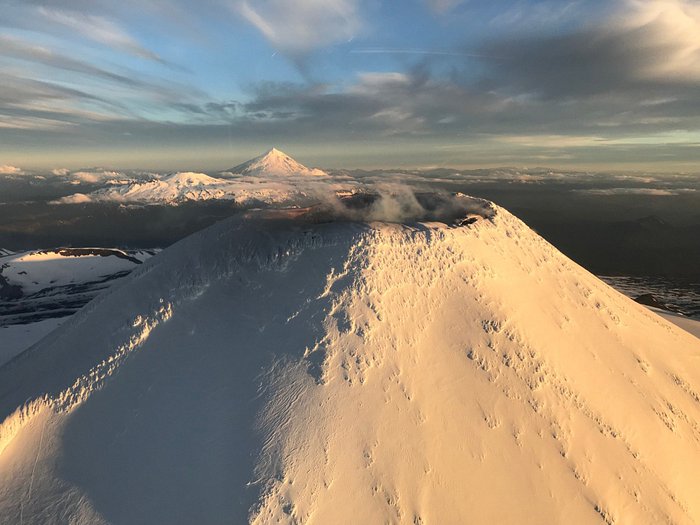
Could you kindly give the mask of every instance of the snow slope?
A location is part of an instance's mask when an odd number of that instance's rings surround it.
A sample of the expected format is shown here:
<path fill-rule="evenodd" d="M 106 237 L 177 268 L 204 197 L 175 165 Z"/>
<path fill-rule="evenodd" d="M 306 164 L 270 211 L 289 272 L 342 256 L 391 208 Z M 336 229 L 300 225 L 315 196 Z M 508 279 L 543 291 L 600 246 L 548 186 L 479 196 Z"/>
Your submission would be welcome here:
<path fill-rule="evenodd" d="M 52 331 L 66 317 L 71 315 L 97 295 L 127 275 L 136 267 L 154 254 L 156 250 L 124 250 L 100 248 L 60 248 L 51 250 L 42 250 L 23 252 L 0 257 L 0 366 Z"/>
<path fill-rule="evenodd" d="M 285 153 L 274 148 L 272 148 L 264 154 L 232 168 L 227 172 L 232 174 L 255 177 L 288 177 L 305 176 L 320 177 L 327 176 L 327 173 L 317 168 L 310 169 L 296 161 Z"/>
<path fill-rule="evenodd" d="M 700 321 L 683 316 L 675 313 L 662 310 L 656 308 L 648 307 L 653 311 L 668 321 L 683 329 L 699 338 L 700 338 Z"/>
<path fill-rule="evenodd" d="M 57 318 L 53 317 L 26 324 L 22 324 L 4 325 L 0 323 L 0 366 L 1 366 L 45 337 L 63 323 L 67 319 L 64 317 Z"/>
<path fill-rule="evenodd" d="M 700 341 L 617 292 L 561 254 L 506 210 L 494 206 L 495 215 L 463 225 L 326 222 L 266 218 L 224 221 L 177 244 L 140 266 L 124 282 L 89 304 L 46 339 L 0 369 L 0 496 L 0 514 L 9 523 L 438 523 L 700 523 L 697 477 L 700 465 Z"/>
<path fill-rule="evenodd" d="M 22 297 L 53 288 L 78 285 L 99 280 L 129 271 L 153 255 L 154 251 L 125 251 L 117 249 L 95 248 L 59 248 L 57 249 L 22 252 L 0 258 L 0 297 L 11 294 Z"/>

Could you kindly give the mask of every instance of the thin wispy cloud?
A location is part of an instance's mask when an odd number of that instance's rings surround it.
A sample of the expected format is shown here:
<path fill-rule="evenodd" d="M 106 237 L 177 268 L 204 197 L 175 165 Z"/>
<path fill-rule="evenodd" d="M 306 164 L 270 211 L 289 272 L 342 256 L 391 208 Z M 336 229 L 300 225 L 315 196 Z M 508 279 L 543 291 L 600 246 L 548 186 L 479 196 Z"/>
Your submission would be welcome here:
<path fill-rule="evenodd" d="M 535 30 L 539 31 L 549 28 L 555 29 L 564 23 L 569 23 L 577 18 L 585 18 L 586 9 L 590 9 L 590 3 L 583 0 L 564 1 L 560 0 L 543 0 L 535 2 L 517 2 L 498 13 L 489 21 L 489 25 L 502 31 L 511 28 L 517 30 Z"/>
<path fill-rule="evenodd" d="M 498 59 L 498 57 L 492 56 L 485 54 L 473 53 L 449 50 L 431 49 L 401 48 L 373 48 L 359 48 L 351 49 L 348 53 L 355 54 L 378 55 L 400 55 L 431 56 L 440 56 L 487 59 Z"/>
<path fill-rule="evenodd" d="M 103 16 L 61 10 L 40 6 L 36 12 L 50 23 L 59 25 L 84 37 L 95 42 L 132 54 L 138 57 L 159 62 L 164 62 L 156 53 L 146 48 L 124 30 L 118 23 Z"/>
<path fill-rule="evenodd" d="M 285 0 L 263 0 L 254 2 L 244 1 L 236 3 L 236 8 L 243 18 L 257 28 L 276 49 L 294 56 L 299 56 L 323 46 L 352 39 L 360 30 L 362 25 L 358 0 L 300 0 L 293 2 Z"/>
<path fill-rule="evenodd" d="M 427 5 L 434 11 L 438 13 L 443 14 L 463 3 L 467 0 L 425 0 Z"/>
<path fill-rule="evenodd" d="M 133 87 L 139 87 L 144 86 L 140 81 L 132 77 L 116 73 L 91 64 L 87 62 L 64 55 L 44 46 L 35 45 L 17 38 L 0 35 L 0 48 L 4 57 L 10 57 L 28 62 L 32 62 L 53 68 L 96 77 Z"/>

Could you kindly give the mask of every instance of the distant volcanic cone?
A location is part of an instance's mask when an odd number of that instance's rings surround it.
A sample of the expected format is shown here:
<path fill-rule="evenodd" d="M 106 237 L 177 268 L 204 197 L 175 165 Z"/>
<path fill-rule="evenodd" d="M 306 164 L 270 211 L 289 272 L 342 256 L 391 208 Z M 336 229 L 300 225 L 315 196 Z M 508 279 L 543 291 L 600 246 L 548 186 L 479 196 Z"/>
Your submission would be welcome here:
<path fill-rule="evenodd" d="M 277 177 L 310 176 L 320 177 L 328 175 L 324 171 L 315 168 L 311 169 L 301 164 L 283 152 L 273 148 L 264 154 L 232 168 L 228 172 L 239 175 L 248 176 L 272 176 Z"/>

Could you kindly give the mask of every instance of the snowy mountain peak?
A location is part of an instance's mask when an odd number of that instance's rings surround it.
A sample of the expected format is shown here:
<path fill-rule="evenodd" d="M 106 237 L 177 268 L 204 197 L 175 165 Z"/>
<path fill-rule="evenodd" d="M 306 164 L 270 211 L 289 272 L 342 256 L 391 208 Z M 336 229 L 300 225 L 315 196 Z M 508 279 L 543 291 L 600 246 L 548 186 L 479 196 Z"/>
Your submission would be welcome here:
<path fill-rule="evenodd" d="M 273 176 L 277 177 L 304 176 L 323 176 L 327 175 L 324 171 L 314 168 L 309 168 L 301 164 L 285 153 L 273 147 L 264 154 L 232 168 L 228 172 L 235 174 L 249 176 Z"/>
<path fill-rule="evenodd" d="M 220 183 L 221 181 L 202 173 L 188 172 L 180 172 L 165 176 L 162 180 L 172 185 L 177 185 L 183 187 L 214 185 Z"/>

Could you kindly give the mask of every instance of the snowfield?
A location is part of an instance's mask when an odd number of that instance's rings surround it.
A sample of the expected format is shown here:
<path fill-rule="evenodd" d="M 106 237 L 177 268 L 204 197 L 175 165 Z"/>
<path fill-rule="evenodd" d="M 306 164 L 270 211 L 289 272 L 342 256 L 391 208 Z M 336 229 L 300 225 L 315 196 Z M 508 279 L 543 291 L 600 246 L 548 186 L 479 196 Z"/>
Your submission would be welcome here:
<path fill-rule="evenodd" d="M 668 321 L 683 329 L 699 338 L 700 338 L 700 322 L 675 313 L 662 310 L 657 308 L 649 307 L 650 310 L 653 311 Z"/>
<path fill-rule="evenodd" d="M 90 303 L 46 339 L 0 369 L 0 514 L 9 523 L 334 523 L 446 524 L 451 523 L 700 523 L 700 340 L 617 292 L 561 254 L 506 210 L 492 205 L 459 227 L 441 223 L 331 222 L 268 216 L 227 220 L 178 243 L 134 270 L 127 279 Z"/>
<path fill-rule="evenodd" d="M 51 333 L 67 319 L 64 317 L 52 317 L 29 323 L 21 324 L 0 324 L 0 366 L 1 366 L 33 345 Z"/>
<path fill-rule="evenodd" d="M 77 286 L 130 272 L 134 267 L 152 256 L 155 252 L 146 250 L 126 251 L 117 249 L 95 248 L 57 248 L 59 249 L 28 251 L 0 257 L 0 296 L 14 296 L 18 298 L 60 287 Z"/>
<path fill-rule="evenodd" d="M 125 250 L 100 248 L 60 248 L 58 249 L 28 251 L 0 256 L 0 366 L 48 334 L 81 307 L 110 286 L 130 273 L 132 269 L 155 254 L 157 250 Z"/>

